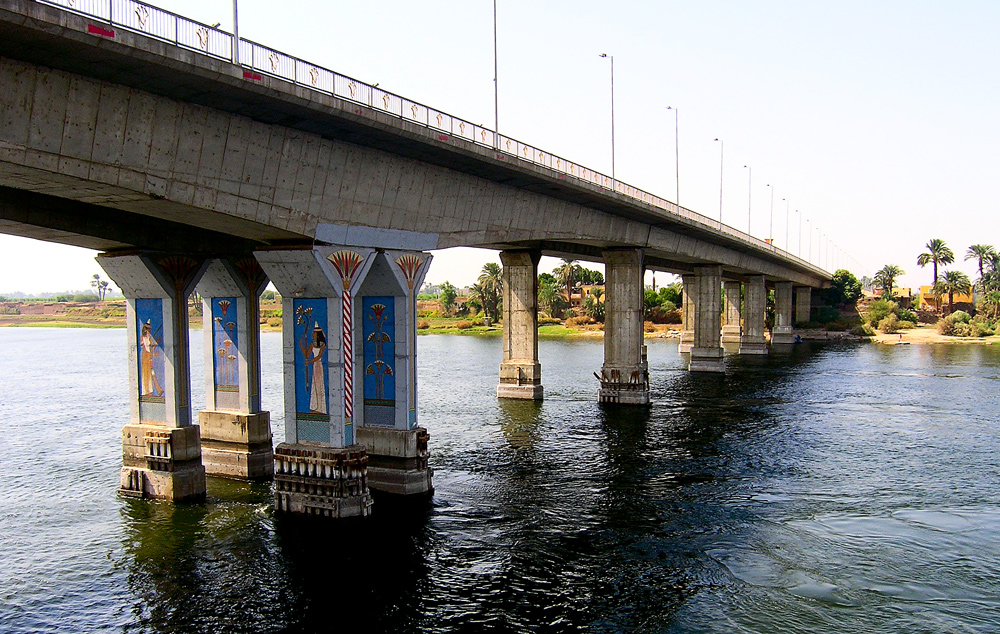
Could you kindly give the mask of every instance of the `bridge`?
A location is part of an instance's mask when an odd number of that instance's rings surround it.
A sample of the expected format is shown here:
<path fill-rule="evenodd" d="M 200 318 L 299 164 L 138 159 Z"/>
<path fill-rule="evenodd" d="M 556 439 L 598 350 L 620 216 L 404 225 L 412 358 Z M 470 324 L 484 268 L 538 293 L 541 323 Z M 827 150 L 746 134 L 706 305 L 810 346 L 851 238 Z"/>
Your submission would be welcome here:
<path fill-rule="evenodd" d="M 416 296 L 435 250 L 458 246 L 498 249 L 504 266 L 503 353 L 497 396 L 541 400 L 543 393 L 537 347 L 537 263 L 542 254 L 605 262 L 606 272 L 605 362 L 599 373 L 599 401 L 624 405 L 649 404 L 648 374 L 642 337 L 643 272 L 648 269 L 679 273 L 684 283 L 682 352 L 690 355 L 691 372 L 723 372 L 723 342 L 738 343 L 741 354 L 768 354 L 764 315 L 768 287 L 775 291 L 775 324 L 770 333 L 771 347 L 792 343 L 794 323 L 809 320 L 812 291 L 829 283 L 830 273 L 756 238 L 593 170 L 446 113 L 213 28 L 133 0 L 1 0 L 0 10 L 0 232 L 101 250 L 98 260 L 128 299 L 131 416 L 123 431 L 122 494 L 183 500 L 205 495 L 205 473 L 276 479 L 275 505 L 282 511 L 338 516 L 367 514 L 371 504 L 368 486 L 405 495 L 432 491 L 426 430 L 417 424 Z M 261 411 L 257 298 L 269 280 L 283 296 L 286 440 L 272 452 L 269 413 Z M 195 289 L 203 299 L 208 407 L 194 418 L 190 402 L 187 301 Z"/>

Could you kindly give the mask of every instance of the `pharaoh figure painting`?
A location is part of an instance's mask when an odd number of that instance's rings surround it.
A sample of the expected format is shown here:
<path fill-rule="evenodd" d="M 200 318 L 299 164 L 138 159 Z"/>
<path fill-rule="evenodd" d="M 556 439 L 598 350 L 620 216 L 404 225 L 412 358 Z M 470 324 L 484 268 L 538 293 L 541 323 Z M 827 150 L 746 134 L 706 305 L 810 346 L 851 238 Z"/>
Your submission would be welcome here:
<path fill-rule="evenodd" d="M 162 299 L 136 299 L 135 310 L 137 329 L 137 349 L 139 353 L 139 399 L 140 419 L 145 422 L 166 422 L 165 392 L 161 381 L 164 377 L 163 328 Z"/>
<path fill-rule="evenodd" d="M 212 309 L 213 331 L 212 333 L 216 399 L 216 407 L 220 409 L 239 410 L 239 340 L 238 342 L 236 298 L 212 298 Z"/>
<path fill-rule="evenodd" d="M 327 369 L 328 347 L 325 328 L 327 324 L 327 308 L 325 299 L 295 299 L 294 304 L 296 348 L 295 353 L 296 420 L 297 436 L 300 441 L 330 442 L 329 411 L 329 383 Z"/>

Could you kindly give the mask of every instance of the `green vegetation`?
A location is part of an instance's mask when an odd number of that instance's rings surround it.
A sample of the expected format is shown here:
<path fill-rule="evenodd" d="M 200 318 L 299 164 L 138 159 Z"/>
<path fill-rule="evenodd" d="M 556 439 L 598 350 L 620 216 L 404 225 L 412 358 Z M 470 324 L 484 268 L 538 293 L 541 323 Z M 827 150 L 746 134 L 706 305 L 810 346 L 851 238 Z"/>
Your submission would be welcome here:
<path fill-rule="evenodd" d="M 882 297 L 890 300 L 893 296 L 893 288 L 897 277 L 906 274 L 899 266 L 892 264 L 887 264 L 874 275 L 873 284 L 877 287 L 882 289 Z"/>
<path fill-rule="evenodd" d="M 109 282 L 101 279 L 99 274 L 93 274 L 90 285 L 95 291 L 100 301 L 103 301 L 109 289 Z"/>
<path fill-rule="evenodd" d="M 954 293 L 972 293 L 972 285 L 968 277 L 964 272 L 951 270 L 953 271 L 945 271 L 941 279 L 935 283 L 934 287 L 935 295 L 947 294 L 949 313 L 953 313 L 954 303 Z"/>
<path fill-rule="evenodd" d="M 862 316 L 863 326 L 867 326 L 873 333 L 876 328 L 887 334 L 895 334 L 899 330 L 913 328 L 917 325 L 916 317 L 911 311 L 900 308 L 898 303 L 887 299 L 878 299 L 869 303 L 866 311 Z"/>
<path fill-rule="evenodd" d="M 839 269 L 834 274 L 830 287 L 820 292 L 820 298 L 826 306 L 836 308 L 852 305 L 863 296 L 862 283 L 851 273 L 845 269 Z"/>
<path fill-rule="evenodd" d="M 454 308 L 457 295 L 457 290 L 449 281 L 445 281 L 440 287 L 440 291 L 438 296 L 442 309 L 449 315 Z"/>

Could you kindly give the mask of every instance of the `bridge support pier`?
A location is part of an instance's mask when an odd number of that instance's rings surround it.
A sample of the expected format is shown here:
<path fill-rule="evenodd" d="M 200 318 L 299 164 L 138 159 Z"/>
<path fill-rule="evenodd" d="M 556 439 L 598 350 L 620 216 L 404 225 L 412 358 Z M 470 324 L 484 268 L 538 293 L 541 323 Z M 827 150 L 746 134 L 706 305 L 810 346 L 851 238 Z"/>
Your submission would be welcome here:
<path fill-rule="evenodd" d="M 795 287 L 795 324 L 804 324 L 810 322 L 811 318 L 811 301 L 812 289 L 809 287 Z"/>
<path fill-rule="evenodd" d="M 722 267 L 718 265 L 695 267 L 696 283 L 694 341 L 689 364 L 689 372 L 724 372 L 725 366 L 721 344 L 720 322 L 722 281 L 721 277 Z"/>
<path fill-rule="evenodd" d="M 271 479 L 274 463 L 269 412 L 261 411 L 259 297 L 267 283 L 267 276 L 252 255 L 237 259 L 229 258 L 212 260 L 196 288 L 203 301 L 203 327 L 207 408 L 198 415 L 201 440 L 202 461 L 207 474 L 242 479 Z"/>
<path fill-rule="evenodd" d="M 749 276 L 744 286 L 744 328 L 740 343 L 739 354 L 744 355 L 765 355 L 769 353 L 764 335 L 766 315 L 766 288 L 764 276 Z"/>
<path fill-rule="evenodd" d="M 500 382 L 497 388 L 497 397 L 533 400 L 541 400 L 543 396 L 543 387 L 541 383 L 541 368 L 538 357 L 537 302 L 537 267 L 541 254 L 537 251 L 501 251 L 500 256 L 503 267 L 503 360 L 500 366 Z"/>
<path fill-rule="evenodd" d="M 191 425 L 190 382 L 187 298 L 205 269 L 206 261 L 182 255 L 145 253 L 125 255 L 100 254 L 98 262 L 127 298 L 126 316 L 129 359 L 130 422 L 122 430 L 123 464 L 119 494 L 130 497 L 165 499 L 175 501 L 196 501 L 204 498 L 206 491 L 205 471 L 201 461 L 199 427 Z"/>
<path fill-rule="evenodd" d="M 695 286 L 698 279 L 693 275 L 684 275 L 682 278 L 682 327 L 678 350 L 679 353 L 690 353 L 694 343 L 695 302 L 694 304 Z"/>
<path fill-rule="evenodd" d="M 771 335 L 771 345 L 782 345 L 794 343 L 792 316 L 793 293 L 792 282 L 775 282 L 775 319 Z"/>
<path fill-rule="evenodd" d="M 417 424 L 416 327 L 416 295 L 430 265 L 431 254 L 388 250 L 377 253 L 360 286 L 355 304 L 355 338 L 359 354 L 355 354 L 355 374 L 360 377 L 361 406 L 357 408 L 357 442 L 366 448 L 368 456 L 368 485 L 373 490 L 400 495 L 427 495 L 433 493 L 432 470 L 429 466 L 428 431 Z"/>
<path fill-rule="evenodd" d="M 741 343 L 741 327 L 740 323 L 741 305 L 741 283 L 738 281 L 726 281 L 723 283 L 724 295 L 724 322 L 721 333 L 721 340 L 723 344 L 730 343 Z"/>
<path fill-rule="evenodd" d="M 645 359 L 645 347 L 643 341 L 643 249 L 617 249 L 604 251 L 606 285 L 605 290 L 605 333 L 604 337 L 605 359 L 599 378 L 601 382 L 598 397 L 599 402 L 635 405 L 649 405 L 648 366 Z"/>
<path fill-rule="evenodd" d="M 367 449 L 355 441 L 353 355 L 354 337 L 352 300 L 375 256 L 373 249 L 338 249 L 324 246 L 305 249 L 258 251 L 255 256 L 282 296 L 284 401 L 286 438 L 275 449 L 275 510 L 284 512 L 331 517 L 368 516 L 372 505 L 367 479 Z"/>

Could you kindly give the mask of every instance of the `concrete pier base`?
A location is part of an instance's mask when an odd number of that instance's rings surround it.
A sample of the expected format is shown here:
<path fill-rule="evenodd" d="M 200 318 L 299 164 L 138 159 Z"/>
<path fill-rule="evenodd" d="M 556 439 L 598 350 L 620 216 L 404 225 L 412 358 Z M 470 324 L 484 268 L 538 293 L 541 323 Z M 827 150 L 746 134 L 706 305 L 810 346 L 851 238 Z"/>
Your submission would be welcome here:
<path fill-rule="evenodd" d="M 724 323 L 721 330 L 721 344 L 737 344 L 741 342 L 741 326 L 740 322 L 741 310 L 741 283 L 737 281 L 727 281 L 723 283 L 724 295 Z"/>
<path fill-rule="evenodd" d="M 794 337 L 792 320 L 793 296 L 793 287 L 791 282 L 776 282 L 775 287 L 775 323 L 771 333 L 771 344 L 776 345 L 788 345 L 794 343 Z"/>
<path fill-rule="evenodd" d="M 199 415 L 202 449 L 202 462 L 208 475 L 244 479 L 270 479 L 273 475 L 274 460 L 271 431 L 268 412 L 249 414 L 221 411 L 200 411 Z"/>
<path fill-rule="evenodd" d="M 600 382 L 598 397 L 599 403 L 613 403 L 627 405 L 646 405 L 650 403 L 648 369 L 643 338 L 643 264 L 644 252 L 640 249 L 616 249 L 603 252 L 606 270 L 604 363 L 599 374 L 594 373 Z"/>
<path fill-rule="evenodd" d="M 497 388 L 497 398 L 510 398 L 532 400 L 541 400 L 543 396 L 543 387 L 541 383 L 541 367 L 539 363 L 523 362 L 503 362 L 500 367 L 500 382 Z"/>
<path fill-rule="evenodd" d="M 321 516 L 335 518 L 366 516 L 371 512 L 372 501 L 367 482 L 367 456 L 365 448 L 357 444 L 342 448 L 299 444 L 281 443 L 275 449 L 275 510 L 279 512 Z"/>
<path fill-rule="evenodd" d="M 428 495 L 433 493 L 433 486 L 432 482 L 433 470 L 428 466 L 429 454 L 428 446 L 429 434 L 425 428 L 419 427 L 410 430 L 388 429 L 369 427 L 359 427 L 357 431 L 357 442 L 366 448 L 368 457 L 367 477 L 369 486 L 372 490 L 400 495 Z"/>
<path fill-rule="evenodd" d="M 713 372 L 720 373 L 725 371 L 724 352 L 722 348 L 713 349 L 711 348 L 692 348 L 689 364 L 689 371 L 694 372 Z"/>
<path fill-rule="evenodd" d="M 206 488 L 205 471 L 201 461 L 200 438 L 198 427 L 191 426 L 175 428 L 146 424 L 130 424 L 123 427 L 122 433 L 123 453 L 123 463 L 119 493 L 127 497 L 162 499 L 180 502 L 204 500 Z"/>

